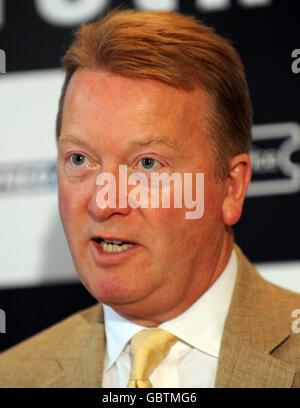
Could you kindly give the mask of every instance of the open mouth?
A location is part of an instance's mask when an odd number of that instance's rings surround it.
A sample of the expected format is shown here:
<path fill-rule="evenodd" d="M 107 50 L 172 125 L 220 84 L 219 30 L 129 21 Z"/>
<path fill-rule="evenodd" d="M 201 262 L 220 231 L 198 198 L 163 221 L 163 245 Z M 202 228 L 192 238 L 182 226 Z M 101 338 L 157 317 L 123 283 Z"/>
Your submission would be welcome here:
<path fill-rule="evenodd" d="M 134 246 L 135 244 L 128 242 L 117 240 L 108 240 L 100 237 L 98 238 L 93 238 L 93 241 L 98 243 L 101 247 L 104 252 L 108 252 L 110 253 L 117 252 L 121 252 L 126 250 Z"/>

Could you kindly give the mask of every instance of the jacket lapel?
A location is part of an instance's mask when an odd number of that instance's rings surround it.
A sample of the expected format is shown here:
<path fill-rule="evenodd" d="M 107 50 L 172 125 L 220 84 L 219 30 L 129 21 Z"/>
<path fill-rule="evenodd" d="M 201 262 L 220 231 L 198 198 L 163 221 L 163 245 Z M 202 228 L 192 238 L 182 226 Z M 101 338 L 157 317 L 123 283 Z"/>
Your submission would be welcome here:
<path fill-rule="evenodd" d="M 259 350 L 246 341 L 241 341 L 236 334 L 226 330 L 223 335 L 222 346 L 219 361 L 216 383 L 216 388 L 284 388 L 291 387 L 295 376 L 295 369 L 288 364 L 273 357 L 267 352 Z"/>
<path fill-rule="evenodd" d="M 81 329 L 86 331 L 85 340 L 82 347 L 78 352 L 76 357 L 67 355 L 55 362 L 61 367 L 61 373 L 53 379 L 47 382 L 44 386 L 46 388 L 100 388 L 102 384 L 102 378 L 104 362 L 105 348 L 105 334 L 103 318 L 103 310 L 101 305 L 99 305 L 96 317 L 93 321 L 85 323 L 85 327 Z M 69 346 L 70 350 L 73 349 L 71 343 Z"/>
<path fill-rule="evenodd" d="M 290 337 L 290 326 L 280 308 L 280 300 L 276 295 L 277 288 L 263 279 L 245 257 L 237 246 L 235 248 L 238 259 L 238 274 L 231 303 L 225 324 L 222 339 L 216 381 L 216 387 L 228 388 L 245 387 L 250 388 L 255 387 L 278 388 L 291 387 L 295 376 L 295 368 L 288 364 L 272 356 L 272 352 Z"/>

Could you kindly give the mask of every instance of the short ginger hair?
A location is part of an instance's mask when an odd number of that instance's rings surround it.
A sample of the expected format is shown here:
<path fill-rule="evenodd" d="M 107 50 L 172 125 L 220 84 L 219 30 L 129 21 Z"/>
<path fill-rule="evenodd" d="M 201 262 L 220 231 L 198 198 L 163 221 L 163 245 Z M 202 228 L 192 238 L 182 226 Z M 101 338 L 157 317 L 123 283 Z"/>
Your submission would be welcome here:
<path fill-rule="evenodd" d="M 228 175 L 229 161 L 232 156 L 249 151 L 251 142 L 252 108 L 243 66 L 239 56 L 227 40 L 215 33 L 213 29 L 199 22 L 193 17 L 173 12 L 141 11 L 131 10 L 114 10 L 94 23 L 84 24 L 76 31 L 75 38 L 61 61 L 66 74 L 60 98 L 56 124 L 56 135 L 58 140 L 60 134 L 64 101 L 66 90 L 72 75 L 78 68 L 99 70 L 134 78 L 145 78 L 161 81 L 173 87 L 189 92 L 201 87 L 208 94 L 211 106 L 207 129 L 210 146 L 214 158 L 216 179 L 223 179 Z"/>

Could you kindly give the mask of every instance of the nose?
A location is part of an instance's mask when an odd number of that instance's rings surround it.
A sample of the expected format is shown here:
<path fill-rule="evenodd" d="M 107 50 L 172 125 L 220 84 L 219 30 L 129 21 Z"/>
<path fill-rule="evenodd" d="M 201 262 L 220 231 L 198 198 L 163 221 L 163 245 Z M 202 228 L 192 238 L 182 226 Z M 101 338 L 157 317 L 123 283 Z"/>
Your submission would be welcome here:
<path fill-rule="evenodd" d="M 123 171 L 107 171 L 99 174 L 96 180 L 96 185 L 88 205 L 88 211 L 92 218 L 99 221 L 107 219 L 113 215 L 116 214 L 127 216 L 132 211 L 128 204 L 127 183 L 127 171 L 125 175 L 123 166 Z M 120 166 L 121 170 L 122 170 L 122 166 Z"/>

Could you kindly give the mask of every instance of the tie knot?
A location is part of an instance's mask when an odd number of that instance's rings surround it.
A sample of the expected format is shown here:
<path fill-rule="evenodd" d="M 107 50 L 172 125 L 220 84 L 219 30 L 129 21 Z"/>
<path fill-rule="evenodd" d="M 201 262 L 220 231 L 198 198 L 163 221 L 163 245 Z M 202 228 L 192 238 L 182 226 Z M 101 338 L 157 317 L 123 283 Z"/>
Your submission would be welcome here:
<path fill-rule="evenodd" d="M 129 387 L 152 387 L 149 378 L 150 375 L 168 353 L 171 347 L 178 339 L 177 337 L 162 329 L 145 329 L 135 334 L 130 341 L 130 353 L 132 361 L 132 367 L 129 385 Z"/>

